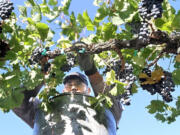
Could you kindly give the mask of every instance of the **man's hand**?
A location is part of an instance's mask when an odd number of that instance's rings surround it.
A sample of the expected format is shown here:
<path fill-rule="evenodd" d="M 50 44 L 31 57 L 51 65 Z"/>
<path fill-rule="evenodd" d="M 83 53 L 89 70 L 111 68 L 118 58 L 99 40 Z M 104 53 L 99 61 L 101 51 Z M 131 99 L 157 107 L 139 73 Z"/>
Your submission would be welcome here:
<path fill-rule="evenodd" d="M 77 57 L 79 65 L 82 70 L 87 71 L 92 69 L 94 64 L 93 57 L 93 56 L 88 55 L 90 54 L 81 54 L 79 52 Z"/>
<path fill-rule="evenodd" d="M 89 54 L 83 54 L 85 53 L 81 54 L 79 52 L 77 57 L 79 65 L 82 70 L 84 70 L 86 75 L 90 75 L 94 74 L 97 70 L 95 64 L 94 63 L 93 56 L 92 56 Z"/>

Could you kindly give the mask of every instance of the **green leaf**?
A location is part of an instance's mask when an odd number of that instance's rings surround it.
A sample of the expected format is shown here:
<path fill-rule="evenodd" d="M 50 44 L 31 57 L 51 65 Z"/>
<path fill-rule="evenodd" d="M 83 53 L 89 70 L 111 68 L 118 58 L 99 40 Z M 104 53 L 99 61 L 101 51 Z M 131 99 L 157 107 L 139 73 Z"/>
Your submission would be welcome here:
<path fill-rule="evenodd" d="M 141 67 L 144 67 L 145 65 L 145 59 L 143 57 L 135 56 L 134 56 L 132 60 L 133 60 L 133 63 Z"/>
<path fill-rule="evenodd" d="M 176 106 L 177 110 L 180 110 L 180 96 L 178 96 L 178 100 L 176 102 Z"/>
<path fill-rule="evenodd" d="M 153 21 L 155 21 L 155 25 L 161 30 L 171 32 L 173 30 L 172 23 L 175 17 L 175 9 L 169 4 L 168 0 L 164 0 L 163 5 L 163 12 L 162 17 L 155 20 Z"/>
<path fill-rule="evenodd" d="M 69 14 L 68 11 L 69 8 L 72 0 L 64 0 L 61 2 L 63 6 L 62 9 L 63 13 L 64 11 L 64 14 L 68 15 Z"/>
<path fill-rule="evenodd" d="M 43 13 L 44 16 L 47 16 L 45 15 L 50 13 L 50 7 L 49 9 L 48 5 L 44 4 L 40 4 L 40 8 L 42 13 Z"/>
<path fill-rule="evenodd" d="M 157 112 L 164 112 L 166 107 L 167 107 L 164 103 L 163 101 L 157 100 L 152 100 L 150 106 L 149 104 L 146 108 L 150 110 L 148 112 L 152 114 L 156 113 Z"/>
<path fill-rule="evenodd" d="M 13 32 L 13 28 L 8 24 L 4 23 L 3 26 L 3 31 L 6 32 L 12 33 Z"/>
<path fill-rule="evenodd" d="M 42 0 L 43 2 L 43 4 L 47 4 L 47 0 Z"/>
<path fill-rule="evenodd" d="M 18 8 L 20 12 L 21 16 L 19 17 L 27 17 L 27 8 L 23 6 L 18 6 Z"/>
<path fill-rule="evenodd" d="M 132 93 L 133 94 L 138 92 L 138 88 L 136 84 L 133 84 L 131 91 Z"/>
<path fill-rule="evenodd" d="M 100 3 L 103 1 L 101 0 L 94 0 L 93 5 L 98 6 L 100 6 Z"/>
<path fill-rule="evenodd" d="M 31 12 L 32 17 L 33 21 L 38 22 L 40 22 L 42 18 L 41 11 L 41 9 L 39 5 L 35 5 L 37 6 L 33 6 Z"/>
<path fill-rule="evenodd" d="M 115 4 L 114 9 L 112 9 L 111 13 L 113 24 L 120 25 L 124 23 L 124 22 L 131 21 L 137 13 L 138 6 L 138 2 L 137 2 L 133 0 L 127 0 L 129 1 L 125 0 L 119 1 L 120 0 L 115 0 Z"/>
<path fill-rule="evenodd" d="M 75 12 L 72 12 L 70 18 L 71 25 L 73 25 L 73 27 L 76 27 L 76 19 L 74 13 Z"/>
<path fill-rule="evenodd" d="M 109 108 L 113 105 L 113 103 L 110 97 L 106 96 L 105 95 L 105 100 Z"/>
<path fill-rule="evenodd" d="M 32 25 L 33 25 L 37 24 L 31 19 L 33 18 L 28 17 L 27 20 L 28 23 Z"/>
<path fill-rule="evenodd" d="M 39 22 L 39 23 L 36 24 L 36 26 L 41 37 L 42 41 L 46 41 L 45 40 L 47 37 L 49 30 L 49 26 L 47 24 Z"/>
<path fill-rule="evenodd" d="M 0 107 L 3 108 L 8 109 L 12 109 L 16 107 L 20 106 L 24 98 L 24 94 L 22 92 L 23 89 L 15 89 L 15 90 L 11 92 L 11 94 L 4 98 L 0 97 Z"/>
<path fill-rule="evenodd" d="M 124 85 L 125 84 L 120 83 L 116 83 L 115 87 L 111 90 L 110 91 L 111 95 L 116 96 L 123 94 L 125 92 Z"/>
<path fill-rule="evenodd" d="M 49 30 L 48 33 L 46 40 L 48 41 L 52 41 L 52 40 L 54 36 L 55 32 L 51 30 Z"/>
<path fill-rule="evenodd" d="M 112 23 L 115 25 L 120 25 L 124 23 L 124 22 L 119 15 L 120 14 L 117 14 L 113 16 L 112 19 Z"/>
<path fill-rule="evenodd" d="M 87 30 L 94 31 L 94 26 L 86 10 L 84 13 L 83 11 L 83 18 L 85 22 L 85 26 L 87 27 Z"/>
<path fill-rule="evenodd" d="M 115 0 L 114 3 L 115 8 L 114 6 L 114 8 L 119 11 L 120 11 L 125 7 L 126 1 L 124 0 Z"/>
<path fill-rule="evenodd" d="M 99 21 L 100 23 L 105 17 L 109 15 L 110 11 L 110 7 L 109 9 L 105 3 L 103 3 L 97 11 L 96 17 L 94 19 L 94 24 L 99 25 Z"/>
<path fill-rule="evenodd" d="M 82 15 L 79 13 L 77 19 L 82 27 L 85 27 L 85 21 Z"/>
<path fill-rule="evenodd" d="M 58 1 L 56 0 L 49 0 L 48 4 L 52 6 L 53 6 L 57 5 Z"/>
<path fill-rule="evenodd" d="M 166 121 L 166 119 L 163 114 L 157 113 L 155 116 L 156 119 L 161 121 L 164 122 Z"/>
<path fill-rule="evenodd" d="M 180 20 L 180 9 L 177 14 L 176 14 L 172 23 L 172 27 L 176 30 L 180 30 L 180 22 L 179 24 Z"/>
<path fill-rule="evenodd" d="M 109 85 L 113 83 L 115 79 L 115 74 L 114 70 L 110 70 L 112 71 L 106 73 L 106 83 Z"/>
<path fill-rule="evenodd" d="M 37 4 L 33 1 L 35 0 L 27 0 L 27 2 L 28 2 L 33 6 L 35 6 Z"/>
<path fill-rule="evenodd" d="M 172 73 L 172 77 L 173 81 L 176 85 L 180 85 L 180 77 L 179 79 L 180 73 L 180 69 L 176 69 L 178 70 L 174 70 Z"/>
<path fill-rule="evenodd" d="M 102 30 L 103 34 L 105 40 L 108 40 L 114 37 L 115 37 L 116 32 L 117 28 L 117 26 L 113 25 L 110 21 L 109 23 L 103 24 Z"/>

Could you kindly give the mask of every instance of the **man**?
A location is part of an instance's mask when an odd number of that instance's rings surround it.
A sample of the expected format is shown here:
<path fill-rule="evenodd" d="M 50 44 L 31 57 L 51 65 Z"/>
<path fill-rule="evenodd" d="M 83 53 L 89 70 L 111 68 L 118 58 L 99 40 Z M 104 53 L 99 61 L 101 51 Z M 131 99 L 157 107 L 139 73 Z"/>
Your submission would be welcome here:
<path fill-rule="evenodd" d="M 69 117 L 75 117 L 79 115 L 76 111 L 76 113 L 71 112 L 71 109 L 66 109 L 66 112 L 63 110 L 64 114 L 56 111 L 56 113 L 52 114 L 57 116 L 52 116 L 42 114 L 42 112 L 38 109 L 37 108 L 34 103 L 28 101 L 31 97 L 35 97 L 38 93 L 40 89 L 43 85 L 43 82 L 41 85 L 37 86 L 34 90 L 28 91 L 29 90 L 24 91 L 24 100 L 21 106 L 12 110 L 32 128 L 34 128 L 34 134 L 37 135 L 47 135 L 45 134 L 60 135 L 58 134 L 62 133 L 65 135 L 69 134 L 68 130 L 63 129 L 66 128 L 64 127 L 69 128 L 67 122 L 64 124 L 64 121 L 69 118 L 64 119 L 63 118 L 65 113 L 67 113 L 68 113 Z M 118 100 L 114 97 L 110 95 L 109 95 L 113 101 L 113 105 L 110 109 L 106 109 L 104 115 L 105 119 L 106 117 L 106 122 L 105 126 L 101 126 L 101 123 L 96 122 L 96 120 L 89 118 L 84 119 L 84 121 L 79 123 L 77 122 L 69 122 L 69 125 L 74 125 L 71 123 L 74 123 L 87 131 L 78 130 L 74 131 L 76 130 L 71 131 L 71 133 L 80 135 L 93 133 L 94 135 L 98 135 L 102 134 L 103 135 L 107 134 L 112 135 L 116 135 L 116 130 L 121 116 L 122 110 L 122 108 Z M 89 81 L 93 89 L 95 96 L 96 96 L 100 93 L 104 93 L 105 91 L 105 84 L 102 77 L 99 73 L 96 68 L 93 60 L 91 56 L 89 55 L 79 55 L 78 58 L 80 68 L 84 70 L 89 79 Z M 89 95 L 91 91 L 89 87 L 88 86 L 88 82 L 86 76 L 80 73 L 76 72 L 70 74 L 65 77 L 63 83 L 64 83 L 64 87 L 63 92 L 66 93 L 79 93 L 83 95 Z M 60 126 L 63 122 L 63 126 L 58 127 L 58 125 L 54 126 L 52 120 L 50 123 L 48 120 L 44 120 L 43 116 L 49 119 L 49 117 L 54 118 L 55 118 L 57 123 L 58 123 L 58 121 Z M 97 129 L 92 129 L 87 127 L 86 125 L 91 124 L 95 124 L 93 123 L 97 124 Z M 47 127 L 47 125 L 49 126 L 53 125 L 56 131 L 52 130 L 50 134 L 49 131 L 53 129 L 51 127 Z M 63 119 L 60 123 L 58 119 Z M 97 130 L 102 130 L 99 132 L 95 131 Z M 43 122 L 40 122 L 41 119 L 43 119 Z M 43 132 L 39 131 L 41 130 L 45 130 Z M 57 128 L 59 128 L 59 131 L 57 131 Z M 41 128 L 46 128 L 44 129 L 39 129 Z M 44 125 L 41 123 L 45 123 Z M 107 129 L 107 133 L 105 133 L 106 131 Z M 66 104 L 66 102 L 63 103 Z"/>

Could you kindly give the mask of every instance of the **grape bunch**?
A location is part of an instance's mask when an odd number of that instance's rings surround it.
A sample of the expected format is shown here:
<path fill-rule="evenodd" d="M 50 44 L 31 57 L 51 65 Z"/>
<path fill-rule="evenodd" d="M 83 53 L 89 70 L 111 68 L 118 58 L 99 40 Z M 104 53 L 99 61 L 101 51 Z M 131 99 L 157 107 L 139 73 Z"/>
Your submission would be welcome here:
<path fill-rule="evenodd" d="M 162 72 L 165 74 L 162 76 L 160 81 L 154 84 L 142 84 L 145 80 L 146 82 L 146 79 L 140 79 L 141 85 L 141 88 L 142 86 L 143 90 L 146 90 L 152 94 L 150 95 L 154 95 L 155 93 L 159 93 L 162 97 L 164 101 L 169 102 L 170 102 L 174 99 L 173 98 L 171 94 L 171 91 L 172 93 L 175 89 L 175 85 L 172 79 L 172 74 L 166 71 Z M 150 70 L 146 68 L 141 71 L 144 73 L 150 77 L 151 77 L 151 70 Z"/>
<path fill-rule="evenodd" d="M 51 68 L 51 64 L 48 62 L 48 58 L 47 54 L 50 50 L 49 51 L 49 47 L 46 47 L 45 49 L 38 47 L 34 49 L 31 56 L 29 60 L 30 65 L 36 64 L 37 63 L 41 65 L 41 71 L 46 74 L 47 74 L 49 73 Z"/>
<path fill-rule="evenodd" d="M 149 41 L 150 31 L 149 26 L 148 28 L 149 24 L 147 22 L 153 18 L 155 19 L 163 17 L 162 16 L 162 11 L 163 13 L 162 4 L 163 0 L 141 0 L 141 2 L 139 6 L 139 13 L 140 15 L 143 20 L 141 23 L 142 28 L 141 26 L 139 34 L 139 39 L 143 42 L 147 42 Z"/>
<path fill-rule="evenodd" d="M 141 22 L 141 26 L 139 34 L 139 39 L 143 41 L 141 42 L 148 42 L 149 41 L 150 31 L 149 27 L 147 26 L 149 25 L 146 21 L 142 21 L 144 22 Z"/>
<path fill-rule="evenodd" d="M 6 57 L 4 56 L 6 55 L 8 50 L 10 50 L 9 45 L 5 42 L 1 40 L 0 41 L 0 58 Z"/>
<path fill-rule="evenodd" d="M 74 54 L 70 52 L 66 53 L 66 63 L 61 66 L 60 69 L 62 71 L 66 72 L 70 71 L 73 66 L 74 66 L 76 62 L 76 58 Z"/>
<path fill-rule="evenodd" d="M 162 11 L 163 13 L 162 4 L 163 0 L 142 0 L 139 6 L 139 10 L 140 16 L 144 19 L 150 20 L 152 18 L 156 19 L 162 17 Z"/>
<path fill-rule="evenodd" d="M 118 97 L 122 103 L 126 105 L 130 105 L 130 100 L 129 96 L 132 95 L 132 91 L 131 93 L 132 87 L 136 79 L 136 75 L 135 77 L 133 73 L 133 68 L 132 64 L 125 63 L 125 66 L 123 70 L 121 70 L 122 67 L 121 60 L 114 60 L 112 61 L 111 62 L 111 63 L 109 67 L 107 67 L 107 70 L 112 69 L 114 70 L 116 75 L 116 79 L 125 84 L 127 85 L 124 86 L 125 92 L 123 94 L 118 96 Z"/>
<path fill-rule="evenodd" d="M 32 53 L 31 58 L 30 57 L 29 61 L 31 65 L 33 64 L 40 63 L 40 62 L 44 56 L 45 56 L 47 51 L 49 51 L 49 47 L 48 47 L 44 49 L 42 48 L 38 47 L 34 49 Z"/>
<path fill-rule="evenodd" d="M 13 9 L 14 9 L 13 4 L 13 3 L 8 0 L 0 0 L 0 16 L 2 20 L 8 19 L 9 18 L 11 14 Z"/>

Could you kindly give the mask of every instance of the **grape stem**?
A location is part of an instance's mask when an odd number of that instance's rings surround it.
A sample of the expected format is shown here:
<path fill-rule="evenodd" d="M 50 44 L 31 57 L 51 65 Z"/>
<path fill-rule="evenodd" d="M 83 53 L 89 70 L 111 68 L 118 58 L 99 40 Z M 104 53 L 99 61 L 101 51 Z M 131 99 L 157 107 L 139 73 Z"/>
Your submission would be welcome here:
<path fill-rule="evenodd" d="M 158 61 L 164 53 L 164 50 L 162 50 L 158 56 L 158 57 L 154 59 L 154 61 L 147 66 L 148 68 L 152 66 L 158 62 Z"/>
<path fill-rule="evenodd" d="M 155 31 L 155 29 L 154 29 L 152 24 L 150 23 L 148 23 L 152 31 L 153 34 Z"/>
<path fill-rule="evenodd" d="M 119 49 L 115 46 L 113 47 L 115 52 L 117 53 L 121 60 L 121 66 L 122 64 L 121 71 L 123 71 L 125 67 L 125 61 L 123 56 L 120 50 L 121 49 Z"/>

